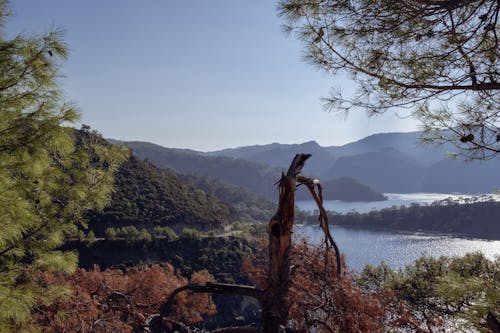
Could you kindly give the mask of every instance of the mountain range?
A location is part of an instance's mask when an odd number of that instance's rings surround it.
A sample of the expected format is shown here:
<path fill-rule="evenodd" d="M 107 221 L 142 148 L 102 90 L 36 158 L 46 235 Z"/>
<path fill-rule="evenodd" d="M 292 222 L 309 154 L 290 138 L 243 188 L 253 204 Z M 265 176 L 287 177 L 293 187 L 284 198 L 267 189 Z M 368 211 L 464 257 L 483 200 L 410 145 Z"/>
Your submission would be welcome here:
<path fill-rule="evenodd" d="M 305 175 L 320 179 L 323 184 L 329 184 L 330 191 L 325 191 L 325 198 L 358 201 L 378 199 L 363 194 L 371 192 L 376 196 L 382 193 L 440 192 L 445 193 L 455 192 L 472 194 L 481 193 L 490 193 L 500 188 L 500 159 L 467 162 L 449 157 L 454 147 L 450 145 L 433 146 L 420 144 L 420 132 L 409 133 L 384 133 L 368 136 L 358 141 L 339 146 L 324 147 L 313 141 L 296 144 L 280 144 L 254 145 L 208 152 L 163 147 L 149 142 L 121 142 L 132 149 L 133 153 L 140 158 L 148 160 L 160 169 L 170 169 L 181 175 L 191 175 L 219 180 L 223 183 L 234 185 L 273 201 L 277 198 L 275 184 L 282 171 L 286 170 L 295 153 L 308 153 L 312 154 L 303 171 Z M 331 188 L 341 188 L 347 189 L 357 187 L 363 195 L 342 197 L 342 193 L 337 193 L 332 197 L 327 194 L 334 192 Z"/>
<path fill-rule="evenodd" d="M 384 133 L 368 136 L 358 141 L 339 146 L 323 147 L 313 141 L 297 144 L 282 144 L 256 145 L 216 151 L 201 154 L 213 156 L 233 157 L 248 160 L 275 167 L 286 168 L 294 154 L 299 152 L 312 153 L 312 157 L 304 169 L 304 173 L 326 180 L 337 179 L 343 177 L 351 177 L 379 192 L 396 192 L 401 193 L 426 192 L 490 193 L 500 188 L 500 162 L 498 158 L 485 161 L 473 161 L 467 162 L 449 157 L 455 150 L 451 144 L 439 145 L 423 144 L 420 139 L 421 132 L 410 132 L 408 133 Z"/>

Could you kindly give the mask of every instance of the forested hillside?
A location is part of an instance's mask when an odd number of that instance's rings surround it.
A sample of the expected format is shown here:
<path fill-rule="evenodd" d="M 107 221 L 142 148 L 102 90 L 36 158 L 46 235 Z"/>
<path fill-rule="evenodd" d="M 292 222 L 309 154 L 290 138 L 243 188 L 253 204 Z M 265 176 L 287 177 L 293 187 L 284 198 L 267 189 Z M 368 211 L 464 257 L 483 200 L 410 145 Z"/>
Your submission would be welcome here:
<path fill-rule="evenodd" d="M 128 147 L 130 147 L 135 155 L 142 159 L 147 159 L 161 169 L 169 168 L 181 174 L 191 174 L 204 177 L 217 178 L 224 182 L 239 186 L 258 194 L 262 195 L 269 199 L 274 200 L 277 192 L 274 184 L 279 177 L 281 170 L 273 168 L 254 162 L 245 160 L 226 157 L 204 156 L 202 154 L 192 151 L 177 149 L 167 148 L 150 143 L 142 142 L 122 142 Z"/>
<path fill-rule="evenodd" d="M 411 132 L 409 133 L 382 133 L 368 136 L 360 140 L 340 146 L 323 147 L 314 142 L 307 142 L 295 145 L 274 143 L 267 145 L 256 145 L 210 152 L 209 156 L 230 156 L 283 168 L 286 167 L 286 155 L 292 156 L 295 151 L 299 151 L 312 153 L 316 160 L 312 165 L 305 168 L 304 172 L 314 177 L 320 178 L 323 182 L 341 177 L 351 177 L 376 191 L 405 193 L 420 192 L 437 192 L 444 193 L 455 192 L 476 194 L 477 193 L 490 193 L 500 188 L 500 174 L 496 171 L 500 166 L 500 160 L 495 158 L 484 161 L 471 161 L 465 162 L 460 159 L 452 159 L 457 148 L 450 144 L 437 145 L 425 144 L 420 140 L 423 132 Z"/>
<path fill-rule="evenodd" d="M 229 204 L 233 207 L 239 220 L 247 222 L 263 222 L 268 220 L 274 214 L 277 204 L 244 188 L 223 182 L 216 178 L 212 178 L 207 176 L 183 175 L 179 175 L 180 179 L 196 188 L 198 188 L 221 201 Z"/>
<path fill-rule="evenodd" d="M 450 203 L 436 203 L 428 206 L 415 204 L 408 206 L 386 208 L 379 211 L 372 211 L 368 213 L 361 213 L 353 212 L 345 214 L 339 214 L 332 212 L 327 212 L 333 224 L 368 229 L 382 229 L 394 231 L 413 231 L 446 234 L 461 236 L 500 240 L 500 231 L 497 224 L 500 219 L 500 202 L 490 201 L 464 204 Z M 302 212 L 302 219 L 312 224 L 317 224 L 317 217 Z"/>
<path fill-rule="evenodd" d="M 158 169 L 150 163 L 142 161 L 132 155 L 120 168 L 115 176 L 115 189 L 112 195 L 112 203 L 101 212 L 93 211 L 88 217 L 91 230 L 98 236 L 103 236 L 106 229 L 112 227 L 121 227 L 133 225 L 137 228 L 151 229 L 155 226 L 168 226 L 177 229 L 184 227 L 193 227 L 200 229 L 220 228 L 223 222 L 227 222 L 234 212 L 230 206 L 207 194 L 202 190 L 194 188 L 184 183 L 172 172 Z"/>
<path fill-rule="evenodd" d="M 310 148 L 314 151 L 321 150 L 320 156 L 313 165 L 313 169 L 307 169 L 303 172 L 310 172 L 312 177 L 318 177 L 312 170 L 319 172 L 320 166 L 328 165 L 328 153 L 314 142 L 310 142 L 302 145 L 283 145 L 284 147 L 268 150 L 259 146 L 231 150 L 227 150 L 227 155 L 238 156 L 243 155 L 247 152 L 254 152 L 260 159 L 273 161 L 270 166 L 235 157 L 213 156 L 189 150 L 167 148 L 150 143 L 138 142 L 122 142 L 128 147 L 139 157 L 150 161 L 160 168 L 170 168 L 179 173 L 192 184 L 205 190 L 221 200 L 239 207 L 238 211 L 244 215 L 250 215 L 254 219 L 261 216 L 260 211 L 270 213 L 268 200 L 274 201 L 277 197 L 275 182 L 286 166 L 277 167 L 284 164 L 285 158 L 289 158 L 294 155 L 293 151 Z M 384 200 L 382 195 L 355 180 L 339 179 L 332 180 L 326 176 L 321 180 L 328 188 L 327 199 L 351 201 L 371 201 Z M 308 199 L 309 195 L 298 194 L 300 199 Z M 260 200 L 262 196 L 265 200 Z"/>

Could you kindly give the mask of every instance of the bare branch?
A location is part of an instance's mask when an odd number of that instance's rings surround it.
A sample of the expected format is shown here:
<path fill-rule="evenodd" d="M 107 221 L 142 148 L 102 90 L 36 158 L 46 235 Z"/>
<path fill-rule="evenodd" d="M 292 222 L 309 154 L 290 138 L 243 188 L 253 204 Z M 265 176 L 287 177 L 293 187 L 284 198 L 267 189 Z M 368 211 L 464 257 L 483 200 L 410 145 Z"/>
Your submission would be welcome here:
<path fill-rule="evenodd" d="M 323 206 L 322 189 L 321 184 L 312 179 L 300 175 L 297 179 L 299 183 L 306 186 L 310 192 L 319 210 L 319 216 L 320 226 L 322 229 L 325 237 L 325 241 L 327 248 L 331 246 L 335 251 L 337 273 L 340 275 L 341 273 L 341 262 L 340 253 L 338 248 L 336 244 L 331 235 L 329 227 L 329 223 L 326 211 Z M 315 186 L 318 190 L 318 193 L 315 192 Z"/>

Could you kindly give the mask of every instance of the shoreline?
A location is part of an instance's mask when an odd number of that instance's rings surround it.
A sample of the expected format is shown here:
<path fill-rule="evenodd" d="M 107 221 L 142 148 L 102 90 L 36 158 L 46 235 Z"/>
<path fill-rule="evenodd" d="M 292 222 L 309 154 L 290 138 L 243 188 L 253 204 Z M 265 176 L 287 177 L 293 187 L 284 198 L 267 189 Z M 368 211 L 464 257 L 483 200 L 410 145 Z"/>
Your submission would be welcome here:
<path fill-rule="evenodd" d="M 394 229 L 387 227 L 375 227 L 363 225 L 363 226 L 356 225 L 340 224 L 331 223 L 329 228 L 336 227 L 341 227 L 347 229 L 352 229 L 369 231 L 380 232 L 388 232 L 396 234 L 407 235 L 427 236 L 442 237 L 450 237 L 463 239 L 470 240 L 493 241 L 500 241 L 500 237 L 488 237 L 485 235 L 477 234 L 479 235 L 471 235 L 466 233 L 462 233 L 456 232 L 450 233 L 433 230 L 418 229 L 414 230 L 408 229 Z M 303 224 L 299 224 L 296 226 L 309 227 L 320 227 L 315 224 L 309 224 L 305 223 Z"/>

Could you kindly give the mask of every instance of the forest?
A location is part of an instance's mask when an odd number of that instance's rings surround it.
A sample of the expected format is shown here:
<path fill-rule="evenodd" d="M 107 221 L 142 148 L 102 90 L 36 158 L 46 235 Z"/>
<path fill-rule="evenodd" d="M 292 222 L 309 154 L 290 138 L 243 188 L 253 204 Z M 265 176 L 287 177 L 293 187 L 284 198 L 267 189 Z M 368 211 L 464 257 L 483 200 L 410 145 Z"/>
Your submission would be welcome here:
<path fill-rule="evenodd" d="M 500 231 L 496 223 L 500 217 L 500 203 L 496 201 L 489 201 L 463 204 L 451 201 L 441 202 L 437 201 L 430 205 L 413 204 L 409 206 L 395 206 L 365 213 L 351 212 L 344 214 L 328 211 L 328 215 L 333 224 L 357 228 L 364 228 L 374 230 L 380 229 L 404 231 L 412 231 L 465 236 L 496 240 L 500 239 Z M 297 219 L 309 224 L 315 224 L 317 219 L 311 212 L 299 212 Z"/>
<path fill-rule="evenodd" d="M 459 204 L 449 202 L 423 206 L 395 207 L 365 214 L 352 213 L 344 215 L 326 211 L 322 203 L 332 192 L 353 186 L 371 199 L 385 200 L 381 194 L 349 177 L 321 183 L 304 169 L 315 157 L 307 151 L 291 155 L 284 170 L 230 157 L 192 155 L 189 151 L 173 150 L 169 160 L 159 147 L 137 143 L 135 148 L 107 140 L 88 125 L 78 126 L 81 114 L 75 106 L 65 100 L 60 69 L 69 56 L 62 31 L 54 28 L 45 33 L 30 35 L 21 33 L 12 38 L 0 31 L 0 303 L 0 332 L 250 332 L 254 333 L 307 332 L 500 332 L 500 256 L 491 260 L 478 251 L 461 257 L 422 258 L 398 271 L 383 263 L 356 272 L 349 267 L 330 230 L 330 223 L 356 227 L 449 233 L 488 238 L 498 238 L 499 203 L 494 201 Z M 473 159 L 493 158 L 499 151 L 500 136 L 494 130 L 499 101 L 497 20 L 500 7 L 497 1 L 409 1 L 399 5 L 391 1 L 313 1 L 279 0 L 277 12 L 307 47 L 307 60 L 334 75 L 338 70 L 354 71 L 361 89 L 355 99 L 333 96 L 327 100 L 328 107 L 346 108 L 346 104 L 374 112 L 401 105 L 416 106 L 428 139 L 457 143 L 461 155 Z M 436 96 L 455 97 L 454 90 L 476 94 L 472 103 L 463 102 L 459 114 L 447 109 L 433 109 L 422 102 Z M 294 237 L 294 226 L 300 222 L 318 225 L 325 239 L 318 245 Z M 297 211 L 294 201 L 307 196 L 318 206 L 314 214 Z M 0 0 L 0 28 L 4 30 L 10 4 Z M 413 47 L 435 39 L 442 49 Z M 381 51 L 365 40 L 374 31 Z M 144 150 L 151 150 L 158 160 L 143 160 Z M 414 51 L 398 53 L 396 42 Z M 355 194 L 343 191 L 347 199 Z"/>

